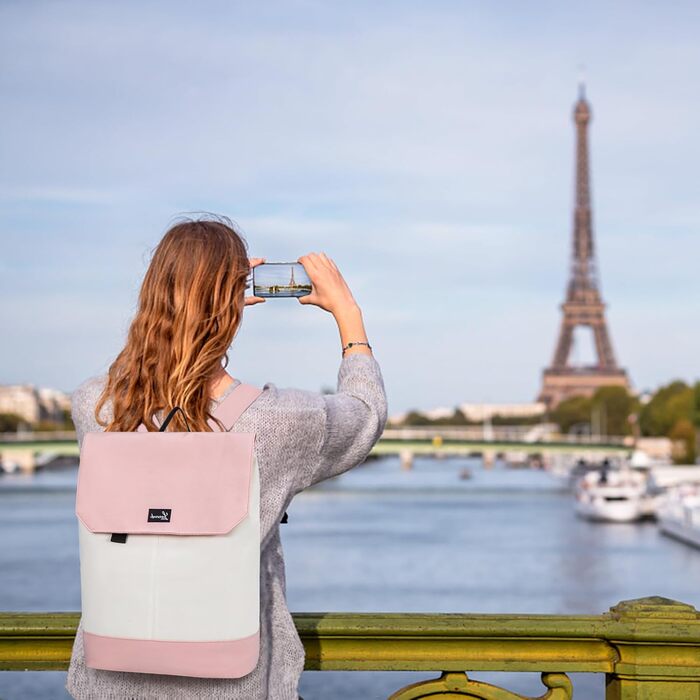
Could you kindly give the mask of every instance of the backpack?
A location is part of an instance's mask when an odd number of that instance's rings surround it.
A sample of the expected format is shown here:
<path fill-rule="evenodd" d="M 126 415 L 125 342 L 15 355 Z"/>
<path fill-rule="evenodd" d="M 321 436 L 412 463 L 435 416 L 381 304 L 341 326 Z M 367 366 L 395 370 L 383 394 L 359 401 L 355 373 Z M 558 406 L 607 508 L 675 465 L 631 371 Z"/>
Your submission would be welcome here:
<path fill-rule="evenodd" d="M 252 672 L 258 663 L 260 643 L 260 486 L 258 464 L 254 449 L 255 433 L 229 433 L 234 423 L 262 391 L 252 385 L 240 383 L 212 412 L 228 429 L 224 433 L 212 419 L 208 420 L 214 432 L 164 432 L 179 406 L 172 409 L 156 432 L 149 432 L 142 423 L 134 432 L 86 432 L 81 445 L 75 513 L 78 519 L 84 659 L 87 667 L 105 670 L 215 678 L 237 678 Z"/>

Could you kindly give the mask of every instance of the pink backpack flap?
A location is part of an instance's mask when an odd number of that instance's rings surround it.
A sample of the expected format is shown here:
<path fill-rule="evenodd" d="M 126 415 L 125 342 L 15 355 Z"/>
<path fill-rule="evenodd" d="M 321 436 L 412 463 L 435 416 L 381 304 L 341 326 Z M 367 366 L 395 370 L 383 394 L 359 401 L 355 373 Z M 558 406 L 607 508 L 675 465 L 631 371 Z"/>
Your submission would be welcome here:
<path fill-rule="evenodd" d="M 247 515 L 254 435 L 224 432 L 208 434 L 140 432 L 132 433 L 98 432 L 86 434 L 82 450 L 77 490 L 76 514 L 92 533 L 162 534 L 181 535 L 217 535 L 230 531 Z"/>
<path fill-rule="evenodd" d="M 83 635 L 86 666 L 110 670 L 221 678 L 241 677 L 255 668 L 259 654 L 259 472 L 254 449 L 255 434 L 228 432 L 238 418 L 262 391 L 251 385 L 239 384 L 213 412 L 228 429 L 223 433 L 210 418 L 211 432 L 149 432 L 142 423 L 134 432 L 92 432 L 85 434 L 81 448 L 76 504 L 79 525 Z"/>

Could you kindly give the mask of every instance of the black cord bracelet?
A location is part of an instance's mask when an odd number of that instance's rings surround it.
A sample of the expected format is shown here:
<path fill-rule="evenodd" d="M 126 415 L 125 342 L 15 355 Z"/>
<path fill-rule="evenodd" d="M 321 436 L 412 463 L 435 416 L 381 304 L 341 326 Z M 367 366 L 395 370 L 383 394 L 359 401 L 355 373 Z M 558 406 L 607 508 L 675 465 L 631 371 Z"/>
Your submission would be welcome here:
<path fill-rule="evenodd" d="M 364 342 L 359 341 L 355 342 L 351 342 L 349 343 L 344 347 L 342 349 L 342 353 L 343 357 L 345 355 L 345 351 L 353 346 L 358 345 L 365 345 L 371 350 L 371 346 L 368 342 Z"/>

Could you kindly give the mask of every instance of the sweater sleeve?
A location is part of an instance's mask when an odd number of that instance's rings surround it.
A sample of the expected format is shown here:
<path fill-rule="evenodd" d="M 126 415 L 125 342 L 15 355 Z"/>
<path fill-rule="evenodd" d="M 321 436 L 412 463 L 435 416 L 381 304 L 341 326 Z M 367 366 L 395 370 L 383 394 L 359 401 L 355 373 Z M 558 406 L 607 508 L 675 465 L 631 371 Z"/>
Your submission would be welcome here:
<path fill-rule="evenodd" d="M 106 381 L 105 376 L 94 376 L 87 379 L 74 390 L 71 395 L 71 416 L 75 427 L 77 440 L 81 448 L 84 436 L 88 432 L 97 432 L 104 431 L 104 427 L 98 424 L 94 412 L 97 401 Z M 103 419 L 109 416 L 109 410 L 104 406 L 101 415 Z"/>
<path fill-rule="evenodd" d="M 331 394 L 321 394 L 321 408 L 319 418 L 322 424 L 320 443 L 316 446 L 298 477 L 295 491 L 299 491 L 319 482 L 342 473 L 363 462 L 382 434 L 387 421 L 387 400 L 382 374 L 378 363 L 373 355 L 354 353 L 344 357 L 339 367 L 336 392 Z"/>

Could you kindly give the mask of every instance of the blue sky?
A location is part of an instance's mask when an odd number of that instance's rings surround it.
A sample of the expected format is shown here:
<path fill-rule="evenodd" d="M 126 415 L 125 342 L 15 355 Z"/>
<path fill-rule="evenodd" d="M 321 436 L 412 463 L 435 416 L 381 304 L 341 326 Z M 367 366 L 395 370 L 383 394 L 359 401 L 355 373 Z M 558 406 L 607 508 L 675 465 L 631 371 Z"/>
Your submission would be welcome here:
<path fill-rule="evenodd" d="M 391 413 L 471 401 L 530 401 L 537 394 L 541 370 L 553 353 L 568 268 L 574 163 L 571 113 L 582 63 L 594 114 L 591 133 L 592 182 L 597 250 L 614 349 L 637 389 L 653 388 L 675 377 L 697 378 L 700 352 L 700 188 L 699 5 L 695 3 L 424 2 L 290 3 L 28 2 L 0 4 L 0 324 L 4 331 L 0 383 L 28 382 L 71 390 L 85 377 L 105 371 L 122 346 L 150 252 L 176 214 L 204 210 L 226 214 L 238 223 L 252 254 L 283 261 L 321 249 L 336 260 L 364 311 L 368 334 L 384 373 Z M 230 372 L 246 381 L 312 389 L 335 385 L 340 353 L 336 328 L 329 314 L 292 300 L 274 300 L 248 309 L 231 353 Z"/>

